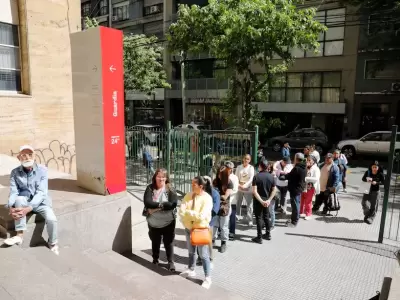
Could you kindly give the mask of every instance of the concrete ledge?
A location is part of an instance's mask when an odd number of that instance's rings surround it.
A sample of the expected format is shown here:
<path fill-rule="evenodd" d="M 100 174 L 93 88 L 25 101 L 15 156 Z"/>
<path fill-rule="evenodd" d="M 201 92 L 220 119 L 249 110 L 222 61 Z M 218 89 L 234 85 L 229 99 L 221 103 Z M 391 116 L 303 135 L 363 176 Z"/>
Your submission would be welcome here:
<path fill-rule="evenodd" d="M 132 246 L 131 229 L 131 196 L 125 192 L 113 195 L 106 196 L 96 195 L 77 187 L 75 179 L 49 179 L 49 187 L 52 188 L 49 192 L 53 200 L 53 208 L 58 219 L 58 225 L 59 241 L 61 245 L 73 247 L 79 250 L 83 250 L 91 248 L 99 252 L 104 252 L 112 250 L 119 253 L 130 251 Z M 48 237 L 43 219 L 36 215 L 32 215 L 29 219 L 23 247 L 33 246 L 45 243 Z M 2 188 L 0 191 L 0 225 L 12 233 L 14 228 L 14 224 L 7 211 L 4 207 L 8 197 L 8 189 Z"/>
<path fill-rule="evenodd" d="M 392 279 L 389 293 L 388 300 L 399 300 L 400 298 L 400 267 L 398 267 L 395 271 L 392 277 Z"/>

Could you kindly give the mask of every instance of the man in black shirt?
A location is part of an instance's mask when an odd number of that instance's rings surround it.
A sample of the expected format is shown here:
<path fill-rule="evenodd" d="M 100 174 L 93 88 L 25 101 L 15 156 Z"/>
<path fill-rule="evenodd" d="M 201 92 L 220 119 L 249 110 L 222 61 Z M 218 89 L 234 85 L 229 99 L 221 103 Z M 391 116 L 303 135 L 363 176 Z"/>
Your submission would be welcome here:
<path fill-rule="evenodd" d="M 254 176 L 252 184 L 253 198 L 253 210 L 256 218 L 257 232 L 257 236 L 251 240 L 256 243 L 262 244 L 263 238 L 267 240 L 271 240 L 270 229 L 270 219 L 268 206 L 269 206 L 276 193 L 276 189 L 273 176 L 267 171 L 269 166 L 268 161 L 264 159 L 260 162 L 259 167 L 260 172 Z M 266 234 L 262 236 L 262 230 L 263 226 L 262 222 L 263 220 L 266 228 Z"/>
<path fill-rule="evenodd" d="M 301 194 L 305 189 L 305 178 L 307 173 L 305 160 L 305 156 L 301 153 L 296 153 L 294 162 L 295 166 L 294 167 L 289 174 L 283 175 L 280 176 L 279 180 L 288 180 L 288 190 L 290 195 L 290 199 L 292 211 L 291 216 L 291 220 L 286 223 L 288 227 L 296 227 L 300 216 L 300 200 Z"/>

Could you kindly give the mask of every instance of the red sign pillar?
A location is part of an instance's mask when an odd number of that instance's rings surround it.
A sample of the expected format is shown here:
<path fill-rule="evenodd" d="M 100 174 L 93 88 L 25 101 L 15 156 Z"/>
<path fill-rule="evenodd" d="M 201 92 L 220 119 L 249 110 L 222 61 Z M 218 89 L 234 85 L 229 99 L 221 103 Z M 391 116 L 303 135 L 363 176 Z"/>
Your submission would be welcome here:
<path fill-rule="evenodd" d="M 122 31 L 104 27 L 99 27 L 80 32 L 71 35 L 72 70 L 73 78 L 74 112 L 76 160 L 77 166 L 77 179 L 80 186 L 103 195 L 119 193 L 126 190 L 125 149 L 124 104 L 123 35 Z"/>

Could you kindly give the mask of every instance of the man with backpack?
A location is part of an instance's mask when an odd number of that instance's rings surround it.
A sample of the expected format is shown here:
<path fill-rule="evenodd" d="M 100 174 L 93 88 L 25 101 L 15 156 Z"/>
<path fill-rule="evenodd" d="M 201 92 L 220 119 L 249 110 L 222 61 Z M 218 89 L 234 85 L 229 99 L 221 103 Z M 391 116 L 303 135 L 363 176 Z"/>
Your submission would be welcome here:
<path fill-rule="evenodd" d="M 340 185 L 340 171 L 338 165 L 335 164 L 333 160 L 333 153 L 328 153 L 325 157 L 325 161 L 321 167 L 320 184 L 320 192 L 317 196 L 312 210 L 316 214 L 324 203 L 322 214 L 326 215 L 330 211 L 336 211 L 340 209 L 340 206 L 336 194 Z"/>
<path fill-rule="evenodd" d="M 347 165 L 345 161 L 340 157 L 341 153 L 340 150 L 335 150 L 333 154 L 333 161 L 339 168 L 339 177 L 340 183 L 339 187 L 336 192 L 336 194 L 344 182 L 344 184 L 345 184 L 347 180 L 346 176 L 347 172 Z"/>

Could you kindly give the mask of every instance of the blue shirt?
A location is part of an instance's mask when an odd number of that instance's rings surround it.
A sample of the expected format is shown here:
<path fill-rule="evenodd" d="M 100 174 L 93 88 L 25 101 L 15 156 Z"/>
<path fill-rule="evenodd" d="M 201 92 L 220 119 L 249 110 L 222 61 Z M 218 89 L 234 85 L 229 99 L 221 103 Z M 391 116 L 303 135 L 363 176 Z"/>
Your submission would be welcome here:
<path fill-rule="evenodd" d="M 210 224 L 211 227 L 215 225 L 216 220 L 218 217 L 218 213 L 220 209 L 220 195 L 218 191 L 218 190 L 213 187 L 212 188 L 212 198 L 213 202 L 212 217 Z"/>
<path fill-rule="evenodd" d="M 287 148 L 283 147 L 281 151 L 282 157 L 290 157 L 290 152 L 289 148 Z"/>
<path fill-rule="evenodd" d="M 34 164 L 33 168 L 28 174 L 21 165 L 20 166 L 12 170 L 10 177 L 10 193 L 8 202 L 7 207 L 11 207 L 15 205 L 16 198 L 20 195 L 27 196 L 29 205 L 33 210 L 40 205 L 46 205 L 51 206 L 51 200 L 48 194 L 48 175 L 47 168 L 43 166 Z"/>

